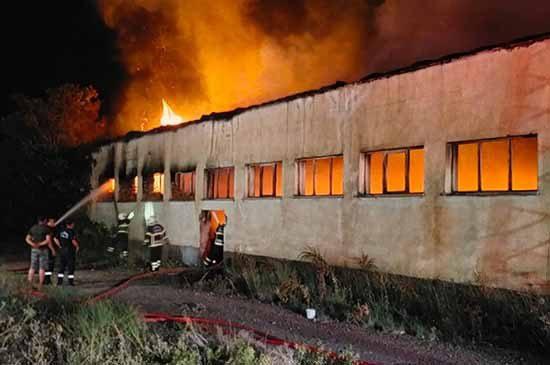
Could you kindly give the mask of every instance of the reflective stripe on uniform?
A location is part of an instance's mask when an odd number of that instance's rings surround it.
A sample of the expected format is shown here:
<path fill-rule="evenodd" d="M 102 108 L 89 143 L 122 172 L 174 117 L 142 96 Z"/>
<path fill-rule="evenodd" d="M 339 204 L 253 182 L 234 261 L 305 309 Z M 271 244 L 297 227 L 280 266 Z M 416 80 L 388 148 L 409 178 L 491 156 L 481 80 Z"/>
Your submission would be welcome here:
<path fill-rule="evenodd" d="M 52 274 L 52 272 L 45 272 L 46 277 L 47 276 L 51 276 Z"/>
<path fill-rule="evenodd" d="M 70 279 L 74 279 L 75 276 L 73 275 L 68 275 L 69 280 Z"/>
<path fill-rule="evenodd" d="M 59 278 L 63 278 L 64 276 L 64 274 L 62 273 L 58 273 L 57 276 Z"/>

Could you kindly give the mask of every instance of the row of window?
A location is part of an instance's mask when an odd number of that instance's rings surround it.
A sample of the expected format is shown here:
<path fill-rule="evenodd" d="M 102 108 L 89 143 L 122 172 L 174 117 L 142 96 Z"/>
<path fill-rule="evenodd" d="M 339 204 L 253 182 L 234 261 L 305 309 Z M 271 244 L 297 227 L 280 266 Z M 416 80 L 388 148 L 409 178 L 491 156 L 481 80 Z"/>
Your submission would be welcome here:
<path fill-rule="evenodd" d="M 538 186 L 537 136 L 521 136 L 494 139 L 453 143 L 448 144 L 447 161 L 452 180 L 445 192 L 452 193 L 509 192 L 525 192 L 536 191 Z M 424 192 L 424 177 L 425 151 L 423 146 L 385 150 L 371 151 L 361 153 L 359 195 L 421 194 Z M 300 196 L 341 196 L 344 192 L 344 168 L 343 155 L 301 159 L 296 161 L 296 180 L 295 195 Z M 247 165 L 247 196 L 251 198 L 283 197 L 283 166 L 281 161 Z M 207 199 L 234 199 L 234 167 L 223 167 L 205 170 L 205 193 Z M 196 188 L 196 171 L 175 171 L 171 175 L 172 200 L 194 200 Z M 144 177 L 143 190 L 145 200 L 162 200 L 164 193 L 164 173 L 155 173 Z M 119 201 L 134 201 L 137 195 L 137 177 L 120 179 Z M 111 185 L 111 192 L 114 192 L 114 179 Z"/>

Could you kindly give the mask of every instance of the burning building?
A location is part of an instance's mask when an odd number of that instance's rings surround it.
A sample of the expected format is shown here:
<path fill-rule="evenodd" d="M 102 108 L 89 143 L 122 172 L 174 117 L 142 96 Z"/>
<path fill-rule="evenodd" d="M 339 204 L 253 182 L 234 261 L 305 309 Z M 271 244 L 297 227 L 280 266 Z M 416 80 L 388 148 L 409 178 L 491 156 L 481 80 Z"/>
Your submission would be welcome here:
<path fill-rule="evenodd" d="M 93 186 L 114 178 L 113 194 L 93 203 L 90 212 L 92 218 L 112 224 L 115 220 L 115 199 L 118 209 L 143 214 L 143 202 L 150 202 L 171 236 L 171 245 L 185 247 L 186 255 L 199 245 L 199 216 L 203 210 L 222 211 L 227 215 L 225 250 L 294 260 L 306 246 L 318 247 L 332 264 L 353 266 L 357 257 L 368 253 L 380 270 L 404 275 L 483 284 L 516 289 L 548 291 L 550 282 L 550 164 L 548 150 L 550 139 L 550 36 L 545 35 L 414 65 L 388 73 L 371 75 L 355 83 L 342 83 L 247 108 L 206 116 L 199 120 L 131 134 L 100 146 L 94 154 Z M 129 236 L 139 245 L 143 238 L 143 219 L 133 219 Z M 170 114 L 168 104 L 164 104 L 165 116 Z"/>

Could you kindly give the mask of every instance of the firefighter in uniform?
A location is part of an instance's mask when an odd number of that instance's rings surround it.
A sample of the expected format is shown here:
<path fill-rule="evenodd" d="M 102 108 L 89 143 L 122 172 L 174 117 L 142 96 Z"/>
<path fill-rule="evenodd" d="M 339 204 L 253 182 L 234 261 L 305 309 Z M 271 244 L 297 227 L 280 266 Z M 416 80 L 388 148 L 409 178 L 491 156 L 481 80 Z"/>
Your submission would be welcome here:
<path fill-rule="evenodd" d="M 129 224 L 134 216 L 134 212 L 130 212 L 129 214 L 123 213 L 119 213 L 117 217 L 117 226 L 115 235 L 112 243 L 107 249 L 108 254 L 114 256 L 117 251 L 119 253 L 120 257 L 124 259 L 128 257 Z"/>
<path fill-rule="evenodd" d="M 55 240 L 56 245 L 60 248 L 59 252 L 60 262 L 59 270 L 57 276 L 57 285 L 59 286 L 63 285 L 64 275 L 66 271 L 68 280 L 70 286 L 74 286 L 74 277 L 76 253 L 79 251 L 79 244 L 74 231 L 74 222 L 67 220 L 63 228 L 59 230 Z"/>
<path fill-rule="evenodd" d="M 146 230 L 144 242 L 144 245 L 149 248 L 150 266 L 151 271 L 159 271 L 161 264 L 162 250 L 162 246 L 168 243 L 168 240 L 165 228 L 159 223 L 154 216 L 152 216 L 147 218 L 146 225 Z"/>
<path fill-rule="evenodd" d="M 215 233 L 215 237 L 213 245 L 209 249 L 203 261 L 204 266 L 209 267 L 220 263 L 223 261 L 224 241 L 224 232 L 227 220 L 227 216 L 224 223 L 220 223 L 217 217 L 215 212 L 212 212 L 212 215 L 218 224 Z"/>

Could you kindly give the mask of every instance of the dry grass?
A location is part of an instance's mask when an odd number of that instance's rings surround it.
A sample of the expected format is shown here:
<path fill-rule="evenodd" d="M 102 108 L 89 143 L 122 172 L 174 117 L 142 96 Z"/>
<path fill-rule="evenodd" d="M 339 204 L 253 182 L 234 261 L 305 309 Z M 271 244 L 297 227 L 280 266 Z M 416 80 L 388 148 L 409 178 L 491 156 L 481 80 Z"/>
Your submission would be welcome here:
<path fill-rule="evenodd" d="M 244 333 L 233 336 L 200 333 L 192 327 L 171 326 L 167 328 L 166 324 L 148 325 L 142 323 L 136 310 L 129 306 L 114 302 L 102 302 L 89 306 L 75 305 L 71 297 L 61 291 L 48 293 L 54 298 L 48 301 L 29 301 L 16 295 L 21 289 L 13 275 L 0 274 L 0 364 L 32 364 L 47 365 L 51 364 L 122 365 L 158 364 L 177 365 L 220 364 L 247 365 L 263 365 L 348 364 L 346 358 L 334 360 L 328 359 L 322 354 L 268 347 L 253 340 Z"/>

